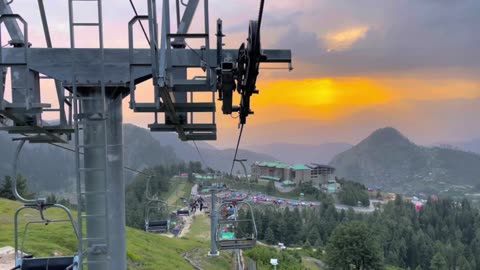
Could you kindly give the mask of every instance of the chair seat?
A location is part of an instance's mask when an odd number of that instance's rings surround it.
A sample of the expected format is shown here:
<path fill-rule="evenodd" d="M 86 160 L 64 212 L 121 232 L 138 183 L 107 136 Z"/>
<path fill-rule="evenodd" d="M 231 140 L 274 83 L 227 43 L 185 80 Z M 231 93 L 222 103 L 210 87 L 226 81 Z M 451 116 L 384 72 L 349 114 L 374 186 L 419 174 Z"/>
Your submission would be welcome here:
<path fill-rule="evenodd" d="M 74 263 L 74 257 L 53 257 L 49 258 L 23 258 L 22 263 L 20 270 L 64 270 L 68 267 Z"/>
<path fill-rule="evenodd" d="M 253 248 L 256 246 L 256 239 L 238 239 L 234 240 L 221 240 L 217 241 L 217 245 L 220 250 L 244 249 L 248 249 Z"/>
<path fill-rule="evenodd" d="M 180 216 L 189 216 L 189 211 L 187 210 L 177 210 L 177 215 Z"/>

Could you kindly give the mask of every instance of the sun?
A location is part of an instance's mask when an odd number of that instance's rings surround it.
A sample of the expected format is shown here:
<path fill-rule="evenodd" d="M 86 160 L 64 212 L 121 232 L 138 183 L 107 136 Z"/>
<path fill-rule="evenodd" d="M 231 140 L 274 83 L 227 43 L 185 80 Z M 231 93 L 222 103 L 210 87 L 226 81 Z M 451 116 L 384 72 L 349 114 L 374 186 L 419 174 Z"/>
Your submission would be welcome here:
<path fill-rule="evenodd" d="M 318 80 L 313 82 L 312 81 L 310 95 L 311 93 L 311 103 L 319 105 L 330 105 L 335 103 L 337 99 L 336 90 L 334 89 L 334 85 L 332 81 L 330 80 Z"/>

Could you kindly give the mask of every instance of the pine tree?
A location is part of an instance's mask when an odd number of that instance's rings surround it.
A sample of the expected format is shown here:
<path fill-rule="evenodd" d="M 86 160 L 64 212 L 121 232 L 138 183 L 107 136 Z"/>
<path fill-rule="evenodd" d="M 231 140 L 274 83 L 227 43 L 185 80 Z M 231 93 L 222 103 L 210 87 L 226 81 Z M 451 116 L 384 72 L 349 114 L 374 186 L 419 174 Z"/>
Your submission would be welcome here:
<path fill-rule="evenodd" d="M 333 232 L 330 238 L 326 249 L 327 255 L 327 263 L 334 269 L 349 269 L 350 265 L 355 266 L 355 269 L 368 269 L 373 270 L 378 269 L 382 269 L 382 256 L 380 247 L 375 237 L 368 227 L 366 223 L 355 221 L 337 227 Z"/>
<path fill-rule="evenodd" d="M 273 244 L 275 243 L 275 239 L 273 231 L 270 227 L 268 227 L 265 232 L 265 240 L 267 243 L 268 244 Z"/>
<path fill-rule="evenodd" d="M 13 183 L 13 182 L 10 176 L 5 176 L 5 179 L 3 183 L 0 187 L 0 196 L 1 198 L 5 198 L 10 200 L 14 200 L 16 199 L 12 191 Z M 20 195 L 28 199 L 32 198 L 36 195 L 33 193 L 29 193 L 28 190 L 27 186 L 27 182 L 25 178 L 19 175 L 16 182 L 17 186 L 17 190 Z"/>
<path fill-rule="evenodd" d="M 441 253 L 437 252 L 433 257 L 430 264 L 430 270 L 447 270 L 447 265 L 446 261 L 444 257 Z"/>

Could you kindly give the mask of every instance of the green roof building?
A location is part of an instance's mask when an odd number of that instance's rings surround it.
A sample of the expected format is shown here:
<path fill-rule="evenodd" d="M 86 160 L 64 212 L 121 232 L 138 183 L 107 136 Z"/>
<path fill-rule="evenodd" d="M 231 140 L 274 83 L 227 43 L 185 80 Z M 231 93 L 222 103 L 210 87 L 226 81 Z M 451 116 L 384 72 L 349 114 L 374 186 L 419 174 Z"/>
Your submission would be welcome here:
<path fill-rule="evenodd" d="M 267 181 L 282 181 L 282 183 L 289 180 L 288 185 L 293 185 L 289 182 L 292 182 L 297 185 L 303 182 L 312 182 L 314 186 L 321 187 L 322 185 L 327 183 L 327 179 L 331 179 L 335 171 L 335 168 L 326 165 L 316 164 L 307 165 L 303 164 L 296 164 L 292 165 L 278 161 L 269 162 L 265 161 L 263 162 L 255 162 L 251 167 L 252 178 Z"/>

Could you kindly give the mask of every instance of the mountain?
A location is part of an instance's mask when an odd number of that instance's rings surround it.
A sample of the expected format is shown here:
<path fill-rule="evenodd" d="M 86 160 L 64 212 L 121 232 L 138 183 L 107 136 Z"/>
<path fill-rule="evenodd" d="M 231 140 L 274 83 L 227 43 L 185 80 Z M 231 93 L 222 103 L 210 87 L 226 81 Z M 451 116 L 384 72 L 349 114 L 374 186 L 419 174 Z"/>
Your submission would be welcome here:
<path fill-rule="evenodd" d="M 31 190 L 47 190 L 51 192 L 61 190 L 73 191 L 75 181 L 74 160 L 75 156 L 73 152 L 50 145 L 38 144 L 26 144 L 21 152 L 19 162 L 19 172 L 27 178 L 29 182 L 29 186 Z M 154 139 L 149 131 L 129 124 L 124 125 L 124 166 L 138 170 L 161 164 L 172 164 L 180 161 L 172 147 L 164 146 Z M 12 164 L 17 142 L 11 142 L 13 137 L 3 132 L 0 132 L 0 148 L 3 152 L 0 156 L 0 183 L 4 176 L 12 174 Z M 134 173 L 125 170 L 125 177 L 127 184 L 133 178 Z M 73 143 L 61 146 L 74 149 Z"/>
<path fill-rule="evenodd" d="M 442 146 L 445 147 L 453 148 L 468 152 L 472 152 L 475 153 L 480 154 L 480 139 L 474 139 L 472 140 L 456 142 L 437 143 L 436 145 Z"/>
<path fill-rule="evenodd" d="M 179 140 L 177 135 L 173 133 L 163 133 L 159 132 L 157 133 L 152 133 L 152 135 L 156 140 L 162 144 L 167 144 L 172 148 L 173 148 L 178 158 L 187 161 L 200 161 L 204 160 L 205 166 L 210 167 L 216 170 L 226 172 L 230 172 L 232 162 L 235 150 L 233 149 L 218 149 L 205 142 L 196 142 L 200 152 L 197 151 L 193 142 L 183 142 Z M 239 149 L 237 156 L 240 159 L 247 159 L 246 166 L 248 171 L 250 171 L 250 165 L 256 161 L 274 161 L 279 159 L 268 154 L 264 154 L 248 150 Z M 243 175 L 243 170 L 240 165 L 236 164 L 234 168 L 234 172 L 240 171 Z"/>
<path fill-rule="evenodd" d="M 425 147 L 416 145 L 394 128 L 384 128 L 375 131 L 365 139 L 350 149 L 335 156 L 330 165 L 336 168 L 337 176 L 361 182 L 367 185 L 379 186 L 386 190 L 398 192 L 437 192 L 454 187 L 465 189 L 471 189 L 480 185 L 480 155 L 450 148 L 434 147 Z"/>
<path fill-rule="evenodd" d="M 166 165 L 184 161 L 202 161 L 193 143 L 180 141 L 175 133 L 153 133 L 148 130 L 127 123 L 124 127 L 124 166 L 137 170 L 158 165 Z M 75 155 L 70 151 L 50 145 L 38 144 L 26 144 L 20 155 L 19 166 L 19 172 L 27 178 L 31 190 L 41 191 L 46 190 L 50 192 L 63 190 L 74 191 L 75 181 L 74 161 Z M 196 142 L 207 166 L 219 171 L 230 172 L 231 165 L 235 149 L 228 149 L 220 150 L 204 142 Z M 12 141 L 12 136 L 0 131 L 0 148 L 2 152 L 0 156 L 0 183 L 5 175 L 12 175 L 12 163 L 17 143 Z M 270 156 L 246 150 L 239 150 L 238 157 L 247 160 L 247 170 L 250 170 L 251 163 L 258 161 L 272 161 L 277 159 Z M 125 170 L 125 178 L 127 185 L 136 174 L 129 170 Z M 237 164 L 234 171 L 240 171 L 243 175 L 243 169 Z M 74 144 L 70 144 L 61 146 L 74 149 Z"/>
<path fill-rule="evenodd" d="M 292 164 L 303 163 L 303 164 L 316 163 L 326 164 L 330 162 L 334 156 L 351 148 L 352 145 L 345 143 L 328 143 L 317 145 L 300 144 L 278 143 L 247 146 L 245 148 L 276 157 L 285 162 Z"/>

